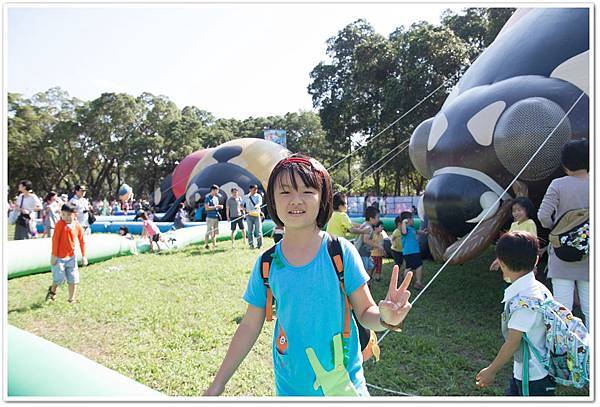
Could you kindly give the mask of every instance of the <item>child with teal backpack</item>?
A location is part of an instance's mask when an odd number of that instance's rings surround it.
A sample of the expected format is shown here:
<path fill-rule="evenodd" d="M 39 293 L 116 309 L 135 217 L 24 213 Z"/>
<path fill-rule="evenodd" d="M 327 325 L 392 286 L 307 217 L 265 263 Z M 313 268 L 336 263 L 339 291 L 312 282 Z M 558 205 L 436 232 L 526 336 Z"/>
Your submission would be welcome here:
<path fill-rule="evenodd" d="M 505 280 L 512 284 L 505 290 L 503 302 L 505 307 L 502 316 L 502 331 L 505 341 L 493 362 L 476 375 L 476 384 L 482 388 L 492 385 L 496 374 L 504 364 L 514 357 L 513 374 L 507 393 L 510 396 L 551 396 L 555 394 L 556 383 L 579 388 L 584 387 L 589 381 L 589 353 L 588 332 L 580 319 L 575 317 L 561 304 L 555 301 L 547 288 L 534 278 L 533 270 L 538 260 L 538 240 L 529 232 L 508 232 L 500 238 L 496 247 L 496 255 Z"/>
<path fill-rule="evenodd" d="M 364 328 L 380 331 L 390 329 L 397 331 L 410 309 L 408 286 L 412 277 L 411 272 L 397 289 L 398 268 L 394 267 L 387 297 L 377 305 L 373 300 L 366 283 L 368 278 L 357 250 L 345 238 L 338 238 L 342 252 L 336 263 L 343 266 L 343 275 L 339 276 L 328 251 L 332 237 L 321 230 L 332 215 L 332 196 L 330 176 L 324 167 L 314 159 L 300 155 L 293 155 L 280 161 L 274 168 L 269 179 L 266 199 L 269 213 L 276 224 L 285 227 L 285 236 L 276 244 L 271 263 L 263 263 L 260 255 L 252 271 L 244 297 L 248 305 L 247 311 L 233 337 L 226 355 L 211 385 L 203 395 L 219 396 L 256 341 L 266 318 L 272 315 L 271 302 L 276 305 L 276 319 L 272 346 L 276 393 L 279 396 L 368 396 L 356 323 L 351 312 L 350 305 Z M 270 264 L 264 276 L 262 268 Z"/>

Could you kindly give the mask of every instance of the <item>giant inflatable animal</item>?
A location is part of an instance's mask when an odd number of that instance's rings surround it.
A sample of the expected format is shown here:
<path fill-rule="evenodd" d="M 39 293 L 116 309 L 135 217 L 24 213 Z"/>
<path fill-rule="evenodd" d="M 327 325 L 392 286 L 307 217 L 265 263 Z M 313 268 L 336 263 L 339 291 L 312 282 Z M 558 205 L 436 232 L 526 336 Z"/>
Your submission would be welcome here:
<path fill-rule="evenodd" d="M 192 177 L 191 174 L 196 165 L 205 155 L 209 154 L 212 149 L 209 148 L 205 149 L 201 149 L 194 152 L 185 157 L 177 166 L 173 171 L 172 176 L 172 187 L 173 195 L 178 198 L 186 193 L 188 184 Z"/>
<path fill-rule="evenodd" d="M 259 191 L 265 193 L 270 173 L 278 161 L 292 153 L 280 145 L 263 139 L 251 138 L 243 138 L 229 141 L 214 148 L 196 164 L 186 190 L 186 202 L 189 207 L 193 207 L 209 193 L 211 184 L 217 184 L 220 188 L 219 200 L 221 204 L 225 205 L 225 201 L 231 194 L 231 188 L 236 187 L 243 194 L 248 192 L 250 185 L 254 184 L 258 185 Z"/>
<path fill-rule="evenodd" d="M 436 116 L 421 123 L 412 134 L 409 151 L 413 165 L 428 181 L 422 200 L 422 210 L 429 220 L 429 246 L 435 260 L 447 260 L 460 244 L 458 240 L 468 234 L 481 219 L 486 218 L 451 261 L 456 264 L 474 258 L 493 242 L 501 228 L 510 220 L 510 199 L 516 195 L 528 195 L 537 208 L 551 180 L 564 175 L 559 162 L 560 149 L 568 140 L 589 138 L 589 8 L 547 8 L 518 9 L 507 22 L 495 40 L 468 69 L 450 94 Z M 555 127 L 553 135 L 507 193 L 502 193 Z M 566 114 L 583 92 L 583 98 Z M 501 203 L 494 204 L 501 195 Z"/>

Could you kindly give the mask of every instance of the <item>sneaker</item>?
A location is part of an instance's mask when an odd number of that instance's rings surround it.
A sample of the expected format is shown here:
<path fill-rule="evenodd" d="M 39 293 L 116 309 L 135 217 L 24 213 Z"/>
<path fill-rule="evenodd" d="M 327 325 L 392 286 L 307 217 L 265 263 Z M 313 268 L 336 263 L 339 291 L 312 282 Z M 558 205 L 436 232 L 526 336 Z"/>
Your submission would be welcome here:
<path fill-rule="evenodd" d="M 70 299 L 69 298 L 68 303 L 73 304 L 80 302 L 76 299 Z"/>
<path fill-rule="evenodd" d="M 48 291 L 46 295 L 45 301 L 50 300 L 54 301 L 55 300 L 57 295 L 56 292 L 52 292 L 51 288 L 53 287 L 51 286 L 49 286 Z"/>
<path fill-rule="evenodd" d="M 207 243 L 205 246 L 205 249 L 209 249 L 209 245 Z"/>

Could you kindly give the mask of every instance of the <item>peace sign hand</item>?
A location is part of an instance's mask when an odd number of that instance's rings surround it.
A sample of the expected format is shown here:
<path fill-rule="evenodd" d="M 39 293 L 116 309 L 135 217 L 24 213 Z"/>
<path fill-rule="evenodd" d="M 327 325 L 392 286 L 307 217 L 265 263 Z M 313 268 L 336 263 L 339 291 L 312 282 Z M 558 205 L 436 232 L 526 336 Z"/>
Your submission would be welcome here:
<path fill-rule="evenodd" d="M 390 325 L 399 325 L 405 318 L 411 308 L 411 304 L 408 301 L 411 294 L 407 289 L 410 284 L 413 275 L 412 271 L 407 272 L 403 281 L 399 288 L 397 288 L 399 273 L 399 268 L 396 264 L 393 269 L 393 270 L 387 295 L 386 294 L 385 300 L 379 301 L 379 307 L 381 319 L 386 323 Z"/>

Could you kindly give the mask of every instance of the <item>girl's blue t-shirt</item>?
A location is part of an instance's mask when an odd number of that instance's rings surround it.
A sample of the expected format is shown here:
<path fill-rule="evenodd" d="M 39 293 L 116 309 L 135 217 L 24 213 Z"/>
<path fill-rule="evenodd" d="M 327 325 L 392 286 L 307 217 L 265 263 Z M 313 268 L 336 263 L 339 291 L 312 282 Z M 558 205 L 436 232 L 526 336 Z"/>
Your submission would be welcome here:
<path fill-rule="evenodd" d="M 324 369 L 328 371 L 334 369 L 333 356 L 333 337 L 343 331 L 343 322 L 345 302 L 337 275 L 327 250 L 328 234 L 320 233 L 323 239 L 321 246 L 314 259 L 306 265 L 298 267 L 290 265 L 283 256 L 280 243 L 278 243 L 272 261 L 269 276 L 269 283 L 276 302 L 276 315 L 272 347 L 276 390 L 277 396 L 323 396 L 322 388 L 313 388 L 316 376 L 305 353 L 305 348 L 312 347 Z M 344 284 L 348 296 L 369 280 L 357 250 L 349 241 L 339 237 L 343 252 L 344 270 Z M 359 395 L 368 396 L 362 365 L 362 358 L 356 324 L 352 317 L 351 335 L 348 341 L 348 362 L 346 367 L 350 378 Z M 261 262 L 260 256 L 253 269 L 243 298 L 247 303 L 260 308 L 266 308 L 266 290 L 260 270 Z M 284 334 L 286 347 L 277 346 L 277 340 Z"/>
<path fill-rule="evenodd" d="M 402 247 L 403 245 L 402 253 L 405 255 L 411 254 L 420 253 L 419 243 L 418 242 L 415 229 L 413 226 L 407 225 L 407 233 L 404 235 L 402 235 Z"/>

